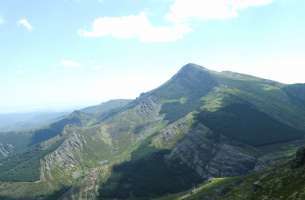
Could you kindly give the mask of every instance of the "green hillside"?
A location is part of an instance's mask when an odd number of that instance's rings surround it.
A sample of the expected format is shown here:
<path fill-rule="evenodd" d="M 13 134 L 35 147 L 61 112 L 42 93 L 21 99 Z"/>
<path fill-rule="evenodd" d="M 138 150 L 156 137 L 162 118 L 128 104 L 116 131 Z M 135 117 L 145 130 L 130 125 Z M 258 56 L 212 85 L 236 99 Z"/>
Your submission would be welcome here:
<path fill-rule="evenodd" d="M 176 200 L 180 199 L 191 200 L 202 200 L 206 199 L 223 200 L 253 200 L 262 199 L 271 200 L 275 199 L 284 200 L 300 200 L 305 198 L 305 183 L 304 179 L 305 161 L 304 147 L 298 150 L 295 158 L 285 163 L 265 170 L 261 172 L 257 172 L 241 178 L 232 178 L 216 179 L 203 184 L 203 185 L 192 190 L 162 198 L 164 200 Z"/>

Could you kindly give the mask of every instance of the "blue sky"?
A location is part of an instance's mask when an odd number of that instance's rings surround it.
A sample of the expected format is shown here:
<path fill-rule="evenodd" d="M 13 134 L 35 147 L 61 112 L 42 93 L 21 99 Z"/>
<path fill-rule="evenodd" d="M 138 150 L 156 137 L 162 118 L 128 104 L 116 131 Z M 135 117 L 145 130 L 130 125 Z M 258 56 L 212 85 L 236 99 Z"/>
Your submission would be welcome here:
<path fill-rule="evenodd" d="M 184 64 L 194 62 L 214 70 L 229 70 L 251 74 L 287 83 L 305 82 L 304 70 L 305 64 L 305 1 L 301 0 L 122 0 L 118 1 L 108 0 L 49 0 L 45 1 L 33 0 L 22 1 L 18 0 L 0 0 L 0 7 L 0 112 L 23 112 L 35 110 L 53 110 L 95 104 L 112 98 L 135 98 L 140 93 L 155 88 L 169 78 Z"/>

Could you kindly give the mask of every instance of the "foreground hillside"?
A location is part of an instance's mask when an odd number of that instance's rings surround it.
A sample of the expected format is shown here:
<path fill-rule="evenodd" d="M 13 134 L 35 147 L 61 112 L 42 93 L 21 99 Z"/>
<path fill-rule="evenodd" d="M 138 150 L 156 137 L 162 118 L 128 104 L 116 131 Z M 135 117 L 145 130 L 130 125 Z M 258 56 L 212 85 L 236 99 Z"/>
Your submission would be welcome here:
<path fill-rule="evenodd" d="M 204 190 L 213 189 L 207 197 L 218 196 L 218 185 L 227 185 L 231 188 L 240 183 L 239 178 L 229 178 L 245 176 L 256 171 L 263 171 L 274 165 L 280 165 L 290 158 L 300 146 L 304 145 L 305 123 L 305 85 L 287 85 L 272 81 L 232 72 L 214 72 L 194 64 L 188 64 L 162 86 L 144 94 L 132 101 L 118 100 L 75 112 L 43 129 L 33 132 L 25 149 L 0 160 L 0 199 L 132 199 L 149 199 L 170 197 L 203 185 Z"/>
<path fill-rule="evenodd" d="M 303 147 L 297 151 L 295 158 L 280 165 L 269 168 L 260 172 L 255 172 L 244 177 L 222 178 L 217 178 L 209 180 L 198 187 L 192 188 L 191 190 L 166 196 L 159 199 L 160 200 L 227 200 L 255 200 L 259 199 L 270 200 L 276 199 L 281 200 L 301 200 L 305 198 L 305 179 L 304 175 L 305 169 L 305 148 Z"/>

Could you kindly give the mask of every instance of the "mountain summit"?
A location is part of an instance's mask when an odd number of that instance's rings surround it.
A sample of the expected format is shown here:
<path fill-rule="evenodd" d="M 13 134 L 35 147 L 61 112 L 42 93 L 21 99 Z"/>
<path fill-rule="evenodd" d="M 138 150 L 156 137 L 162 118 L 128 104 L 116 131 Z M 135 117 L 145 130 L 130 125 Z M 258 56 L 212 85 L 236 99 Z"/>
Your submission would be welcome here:
<path fill-rule="evenodd" d="M 199 71 L 205 70 L 206 71 L 210 71 L 202 66 L 192 63 L 189 63 L 185 65 L 178 71 L 178 75 L 180 73 L 191 71 L 191 72 L 195 72 L 196 70 Z"/>

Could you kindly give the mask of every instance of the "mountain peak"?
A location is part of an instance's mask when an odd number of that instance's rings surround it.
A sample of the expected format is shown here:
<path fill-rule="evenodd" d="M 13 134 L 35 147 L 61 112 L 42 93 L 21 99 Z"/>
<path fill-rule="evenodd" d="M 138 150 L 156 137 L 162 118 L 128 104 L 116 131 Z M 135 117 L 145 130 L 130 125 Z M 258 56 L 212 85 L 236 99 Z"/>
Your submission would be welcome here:
<path fill-rule="evenodd" d="M 183 97 L 187 97 L 191 99 L 194 99 L 202 96 L 208 92 L 218 84 L 217 81 L 210 72 L 210 71 L 203 67 L 196 64 L 190 63 L 185 65 L 170 79 L 165 83 L 159 87 L 149 93 L 161 99 L 179 99 Z"/>
<path fill-rule="evenodd" d="M 196 71 L 201 70 L 199 71 L 205 70 L 203 71 L 208 71 L 207 69 L 197 64 L 191 63 L 187 63 L 189 64 L 184 65 L 179 71 L 178 73 L 192 71 Z"/>
<path fill-rule="evenodd" d="M 172 79 L 176 80 L 177 79 L 181 79 L 185 80 L 187 79 L 190 81 L 195 82 L 199 80 L 206 80 L 213 79 L 211 76 L 210 71 L 207 69 L 199 65 L 193 63 L 189 63 L 189 64 L 184 65 L 176 74 Z"/>
<path fill-rule="evenodd" d="M 210 75 L 209 70 L 199 65 L 193 63 L 189 63 L 189 64 L 184 65 L 176 74 L 172 79 L 189 79 L 190 81 L 194 81 L 197 79 L 204 79 L 211 76 Z"/>

